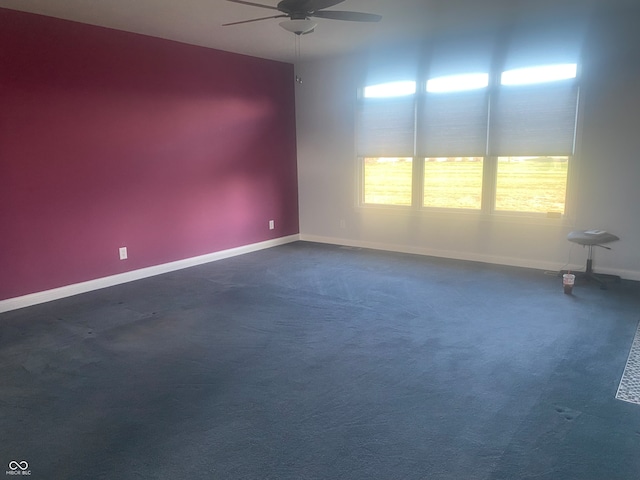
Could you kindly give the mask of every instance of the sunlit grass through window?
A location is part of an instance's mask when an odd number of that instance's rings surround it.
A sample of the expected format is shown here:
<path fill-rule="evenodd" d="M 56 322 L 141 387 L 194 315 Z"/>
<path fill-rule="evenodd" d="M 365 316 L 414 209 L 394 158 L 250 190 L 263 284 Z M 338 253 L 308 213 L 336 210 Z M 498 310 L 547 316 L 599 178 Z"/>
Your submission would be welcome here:
<path fill-rule="evenodd" d="M 410 206 L 412 194 L 412 158 L 364 158 L 364 203 L 375 205 L 387 205 Z"/>
<path fill-rule="evenodd" d="M 498 165 L 495 204 L 496 211 L 531 212 L 553 214 L 563 214 L 565 210 L 568 164 L 570 158 L 566 156 L 546 156 L 542 157 L 498 157 Z"/>
<path fill-rule="evenodd" d="M 567 179 L 569 156 L 550 156 L 548 157 L 499 157 L 496 182 L 495 211 L 555 214 L 563 214 L 565 210 Z M 423 207 L 446 208 L 480 210 L 482 200 L 482 183 L 484 159 L 480 157 L 452 157 L 448 158 L 425 158 L 424 174 Z M 378 205 L 410 206 L 412 202 L 412 179 L 413 163 L 412 158 L 366 158 L 363 163 L 364 169 L 364 185 L 363 200 L 365 204 Z"/>
<path fill-rule="evenodd" d="M 483 157 L 451 157 L 449 158 L 426 158 L 424 166 L 424 181 L 423 204 L 426 207 L 468 209 L 481 209 L 482 194 Z"/>

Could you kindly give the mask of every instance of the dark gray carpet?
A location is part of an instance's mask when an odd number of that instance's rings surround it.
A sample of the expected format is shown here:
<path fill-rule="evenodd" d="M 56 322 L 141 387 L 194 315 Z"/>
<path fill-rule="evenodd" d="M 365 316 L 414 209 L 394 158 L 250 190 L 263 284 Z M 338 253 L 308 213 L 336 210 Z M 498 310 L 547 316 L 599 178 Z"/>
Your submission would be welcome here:
<path fill-rule="evenodd" d="M 560 278 L 536 271 L 300 242 L 0 315 L 0 462 L 28 461 L 32 479 L 177 479 L 577 479 L 638 479 L 640 472 L 640 406 L 614 399 L 640 316 L 639 283 L 624 281 L 606 291 L 587 285 L 576 286 L 573 296 L 563 295 Z"/>

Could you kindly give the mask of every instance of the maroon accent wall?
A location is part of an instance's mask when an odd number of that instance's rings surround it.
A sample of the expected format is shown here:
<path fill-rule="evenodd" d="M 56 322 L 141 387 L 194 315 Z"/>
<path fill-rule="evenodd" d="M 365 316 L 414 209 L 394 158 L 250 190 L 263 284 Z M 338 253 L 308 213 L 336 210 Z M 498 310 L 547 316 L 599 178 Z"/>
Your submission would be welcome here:
<path fill-rule="evenodd" d="M 286 64 L 0 8 L 0 300 L 298 233 L 298 217 L 293 66 Z M 119 261 L 118 247 L 128 246 L 129 260 Z M 275 220 L 275 230 L 268 230 L 268 220 Z"/>

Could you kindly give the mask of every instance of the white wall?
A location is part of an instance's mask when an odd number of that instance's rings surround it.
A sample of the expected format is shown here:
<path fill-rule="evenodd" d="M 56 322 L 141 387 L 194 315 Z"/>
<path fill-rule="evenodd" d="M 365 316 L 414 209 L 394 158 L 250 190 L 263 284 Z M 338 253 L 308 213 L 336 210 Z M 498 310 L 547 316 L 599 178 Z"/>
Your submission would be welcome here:
<path fill-rule="evenodd" d="M 311 240 L 547 269 L 559 269 L 568 263 L 574 268 L 584 268 L 587 250 L 566 241 L 566 235 L 572 229 L 603 228 L 621 237 L 611 251 L 597 249 L 594 265 L 597 271 L 619 274 L 628 279 L 640 280 L 640 184 L 640 55 L 636 46 L 640 44 L 640 36 L 634 31 L 640 17 L 637 10 L 614 13 L 596 12 L 585 38 L 583 57 L 582 127 L 571 187 L 572 213 L 565 219 L 536 219 L 456 213 L 400 212 L 388 209 L 359 207 L 357 203 L 357 166 L 354 147 L 356 94 L 369 57 L 367 53 L 345 57 L 317 60 L 297 65 L 296 70 L 303 80 L 296 93 L 300 219 L 301 238 Z"/>

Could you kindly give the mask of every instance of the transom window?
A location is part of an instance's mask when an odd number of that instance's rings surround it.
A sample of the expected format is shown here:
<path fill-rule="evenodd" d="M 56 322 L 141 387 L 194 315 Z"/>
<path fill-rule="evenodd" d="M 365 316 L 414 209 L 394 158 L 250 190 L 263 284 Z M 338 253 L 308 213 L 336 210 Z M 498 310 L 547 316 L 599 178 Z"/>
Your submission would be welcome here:
<path fill-rule="evenodd" d="M 364 88 L 364 98 L 386 98 L 403 96 L 416 94 L 416 81 L 397 81 L 396 82 L 392 82 L 368 86 Z"/>
<path fill-rule="evenodd" d="M 480 89 L 488 87 L 489 81 L 489 77 L 488 73 L 469 73 L 471 74 L 454 75 L 438 77 L 430 79 L 426 82 L 426 91 L 432 93 L 444 93 Z"/>
<path fill-rule="evenodd" d="M 556 65 L 547 65 L 514 69 L 503 72 L 501 76 L 501 85 L 526 85 L 551 82 L 576 78 L 577 74 L 577 64 L 560 64 Z"/>

